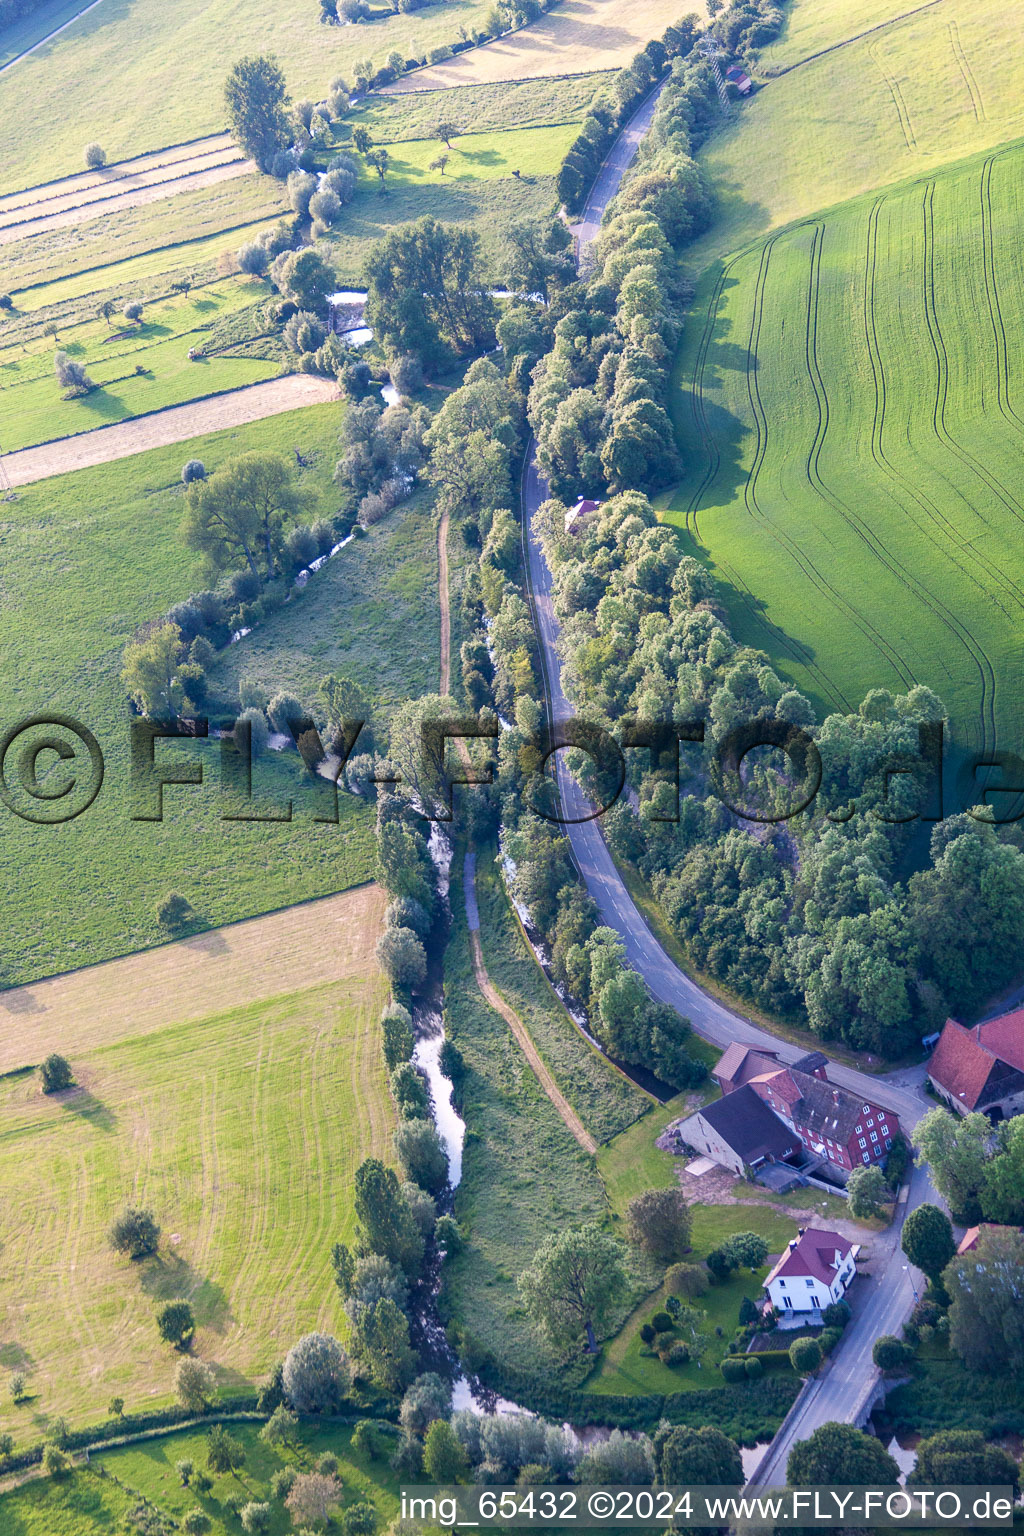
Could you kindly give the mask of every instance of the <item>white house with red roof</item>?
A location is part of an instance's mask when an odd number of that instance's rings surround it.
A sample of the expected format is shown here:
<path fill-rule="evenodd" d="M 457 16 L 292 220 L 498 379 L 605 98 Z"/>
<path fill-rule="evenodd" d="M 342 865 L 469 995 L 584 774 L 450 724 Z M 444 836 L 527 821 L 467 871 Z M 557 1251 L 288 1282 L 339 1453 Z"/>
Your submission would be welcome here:
<path fill-rule="evenodd" d="M 773 1306 L 778 1313 L 795 1312 L 821 1312 L 832 1303 L 842 1299 L 855 1274 L 855 1263 L 859 1247 L 836 1232 L 822 1229 L 801 1229 L 799 1237 L 792 1240 L 764 1282 L 764 1287 Z"/>
<path fill-rule="evenodd" d="M 970 1029 L 954 1019 L 948 1019 L 928 1064 L 928 1077 L 936 1093 L 950 1108 L 964 1115 L 976 1111 L 984 1112 L 995 1122 L 1024 1112 L 1024 1009 L 1016 1009 Z"/>

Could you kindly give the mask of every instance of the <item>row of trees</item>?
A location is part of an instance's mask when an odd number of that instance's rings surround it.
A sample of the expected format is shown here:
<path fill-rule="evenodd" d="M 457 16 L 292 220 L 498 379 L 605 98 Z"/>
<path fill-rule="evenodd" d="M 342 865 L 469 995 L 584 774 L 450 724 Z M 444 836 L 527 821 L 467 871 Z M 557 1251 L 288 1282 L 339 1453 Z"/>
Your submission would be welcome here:
<path fill-rule="evenodd" d="M 930 1166 L 933 1182 L 959 1221 L 969 1224 L 985 1221 L 1019 1226 L 1024 1224 L 1024 1115 L 1003 1122 L 994 1130 L 987 1116 L 978 1112 L 962 1116 L 937 1106 L 922 1119 L 914 1133 L 922 1155 Z"/>

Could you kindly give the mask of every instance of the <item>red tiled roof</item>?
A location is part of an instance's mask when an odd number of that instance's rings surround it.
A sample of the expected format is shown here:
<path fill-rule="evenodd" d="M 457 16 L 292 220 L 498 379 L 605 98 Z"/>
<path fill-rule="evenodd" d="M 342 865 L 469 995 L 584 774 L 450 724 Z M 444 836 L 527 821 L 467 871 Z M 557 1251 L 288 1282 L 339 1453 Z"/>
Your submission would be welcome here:
<path fill-rule="evenodd" d="M 733 1041 L 727 1048 L 713 1070 L 712 1075 L 716 1079 L 733 1082 L 739 1086 L 749 1081 L 751 1077 L 768 1069 L 776 1070 L 777 1057 L 775 1053 L 757 1050 Z"/>
<path fill-rule="evenodd" d="M 953 1097 L 959 1100 L 969 1109 L 973 1110 L 979 1101 L 996 1059 L 994 1053 L 978 1040 L 976 1033 L 951 1018 L 946 1022 L 939 1041 L 928 1064 L 928 1075 Z M 993 1024 L 1001 1024 L 1013 1016 L 1008 1015 L 1002 1020 L 993 1020 Z"/>
<path fill-rule="evenodd" d="M 852 1250 L 854 1245 L 835 1231 L 808 1228 L 797 1243 L 786 1250 L 764 1282 L 765 1287 L 778 1276 L 812 1277 L 830 1287 L 837 1271 Z"/>
<path fill-rule="evenodd" d="M 1017 1069 L 1024 1072 L 1024 1009 L 1019 1009 L 1007 1013 L 978 1026 L 977 1033 L 982 1044 L 995 1056 Z"/>

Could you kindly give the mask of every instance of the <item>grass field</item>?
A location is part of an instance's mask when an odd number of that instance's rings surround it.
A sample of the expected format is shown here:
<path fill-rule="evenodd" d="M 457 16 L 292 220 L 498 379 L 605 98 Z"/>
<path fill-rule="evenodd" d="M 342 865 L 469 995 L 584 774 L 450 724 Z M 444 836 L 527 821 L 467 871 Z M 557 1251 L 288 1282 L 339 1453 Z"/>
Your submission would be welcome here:
<path fill-rule="evenodd" d="M 435 138 L 414 139 L 391 143 L 388 148 L 390 163 L 387 178 L 388 187 L 432 182 L 446 187 L 452 182 L 510 179 L 514 170 L 519 170 L 524 178 L 550 177 L 554 175 L 578 131 L 577 123 L 499 131 L 466 133 L 454 139 L 450 150 Z M 440 154 L 449 156 L 444 171 L 429 169 Z M 373 184 L 377 183 L 376 172 L 364 168 L 363 176 Z M 338 225 L 343 233 L 347 218 L 343 213 Z"/>
<path fill-rule="evenodd" d="M 882 27 L 921 5 L 921 0 L 857 0 L 853 8 L 847 0 L 791 0 L 784 12 L 785 20 L 781 33 L 776 39 L 758 49 L 758 71 L 770 76 L 828 48 L 833 48 L 870 29 Z"/>
<path fill-rule="evenodd" d="M 716 190 L 718 209 L 712 230 L 687 251 L 686 261 L 697 272 L 713 258 L 732 252 L 757 235 L 860 194 L 942 166 L 1024 134 L 1024 98 L 1006 87 L 1006 78 L 1024 67 L 1024 31 L 1009 25 L 1001 0 L 979 0 L 967 10 L 957 9 L 952 0 L 940 0 L 933 7 L 768 82 L 708 143 L 699 157 Z M 874 3 L 858 10 L 847 31 L 853 34 L 872 24 Z M 838 8 L 832 4 L 823 14 L 834 22 Z"/>
<path fill-rule="evenodd" d="M 503 250 L 510 227 L 525 220 L 539 219 L 553 212 L 556 200 L 554 177 L 542 176 L 514 178 L 456 180 L 446 175 L 442 186 L 439 174 L 434 181 L 390 188 L 383 197 L 368 185 L 361 185 L 336 226 L 321 243 L 338 276 L 339 284 L 356 286 L 365 282 L 367 261 L 375 243 L 396 226 L 428 216 L 447 222 L 469 223 L 480 236 L 486 273 L 495 283 L 503 279 Z"/>
<path fill-rule="evenodd" d="M 519 1016 L 553 1076 L 586 1128 L 599 1142 L 621 1133 L 644 1112 L 651 1100 L 614 1069 L 578 1033 L 527 947 L 510 907 L 491 851 L 477 857 L 476 884 L 481 920 L 481 944 L 486 967 L 494 985 Z"/>
<path fill-rule="evenodd" d="M 147 947 L 159 938 L 153 904 L 169 890 L 182 889 L 205 921 L 216 925 L 345 888 L 371 877 L 373 869 L 373 810 L 342 795 L 340 826 L 314 824 L 319 792 L 292 754 L 270 754 L 255 766 L 254 791 L 265 810 L 268 797 L 280 815 L 289 797 L 294 801 L 293 821 L 274 825 L 224 821 L 216 742 L 169 745 L 160 752 L 195 754 L 205 766 L 205 783 L 166 794 L 163 823 L 131 821 L 127 706 L 119 679 L 122 647 L 140 622 L 155 617 L 194 589 L 193 559 L 181 540 L 180 466 L 190 457 L 202 457 L 208 468 L 252 447 L 275 450 L 292 459 L 295 447 L 317 461 L 302 477 L 313 516 L 333 514 L 338 502 L 331 481 L 337 450 L 338 406 L 310 408 L 26 487 L 4 509 L 4 602 L 0 612 L 0 639 L 8 659 L 0 695 L 0 716 L 8 723 L 53 707 L 79 719 L 95 733 L 106 758 L 105 784 L 88 812 L 64 826 L 45 828 L 20 820 L 5 808 L 0 917 L 5 935 L 0 977 L 7 986 Z M 404 664 L 415 686 L 421 642 L 414 632 L 399 628 L 391 643 L 393 689 Z M 325 583 L 357 548 L 355 543 L 312 581 L 295 604 L 314 624 Z"/>
<path fill-rule="evenodd" d="M 603 1188 L 592 1159 L 581 1150 L 543 1092 L 505 1022 L 482 1000 L 474 981 L 464 915 L 460 861 L 454 861 L 451 900 L 455 920 L 445 962 L 445 1006 L 447 1026 L 467 1065 L 462 1091 L 462 1110 L 467 1126 L 462 1179 L 456 1198 L 456 1214 L 466 1233 L 465 1248 L 445 1265 L 444 1305 L 476 1353 L 492 1357 L 501 1371 L 544 1372 L 550 1369 L 551 1354 L 535 1334 L 519 1302 L 516 1280 L 545 1236 L 567 1224 L 599 1220 L 608 1212 Z M 496 946 L 489 921 L 481 933 L 487 967 L 495 963 Z"/>
<path fill-rule="evenodd" d="M 385 89 L 385 94 L 394 94 L 614 69 L 624 66 L 649 39 L 660 36 L 668 26 L 679 19 L 679 5 L 672 0 L 567 0 L 555 10 L 517 32 L 458 56 L 453 60 L 413 72 Z M 699 12 L 704 8 L 697 3 L 691 9 Z"/>
<path fill-rule="evenodd" d="M 43 337 L 26 348 L 2 348 L 3 334 L 0 328 L 0 407 L 5 419 L 4 448 L 10 451 L 200 397 L 278 376 L 281 364 L 279 346 L 265 345 L 267 356 L 212 355 L 190 363 L 188 350 L 214 345 L 212 330 L 234 335 L 228 321 L 233 317 L 238 335 L 257 334 L 265 328 L 256 318 L 237 314 L 266 298 L 267 286 L 258 280 L 235 277 L 194 292 L 187 299 L 173 298 L 146 307 L 141 324 L 134 325 L 115 314 L 110 325 L 92 316 L 88 323 L 60 332 L 55 342 Z M 67 400 L 53 373 L 53 350 L 56 345 L 85 366 L 97 387 L 82 398 Z"/>
<path fill-rule="evenodd" d="M 488 0 L 454 0 L 358 26 L 328 28 L 319 24 L 317 8 L 299 0 L 260 10 L 228 0 L 184 0 L 171 11 L 157 0 L 107 0 L 0 78 L 0 118 L 6 126 L 0 151 L 0 191 L 30 185 L 79 169 L 84 144 L 99 139 L 112 161 L 224 129 L 226 117 L 221 89 L 230 65 L 245 54 L 275 53 L 284 69 L 292 98 L 321 99 L 333 75 L 351 75 L 353 63 L 368 56 L 381 65 L 392 50 L 423 56 L 431 46 L 456 42 L 459 28 L 481 24 L 488 10 Z M 117 81 L 117 111 L 112 115 L 108 93 L 96 89 L 96 81 Z M 61 100 L 61 112 L 37 113 L 39 99 Z"/>
<path fill-rule="evenodd" d="M 283 688 L 312 703 L 318 680 L 331 670 L 359 681 L 373 702 L 375 718 L 385 734 L 392 708 L 402 701 L 436 689 L 440 616 L 437 595 L 436 528 L 427 495 L 418 493 L 317 573 L 315 601 L 289 605 L 237 644 L 223 650 L 210 670 L 211 681 L 224 692 L 233 692 L 240 677 L 257 680 L 272 692 Z"/>
<path fill-rule="evenodd" d="M 135 1410 L 158 1404 L 172 1395 L 174 1356 L 158 1339 L 153 1314 L 162 1299 L 189 1296 L 199 1325 L 194 1351 L 213 1365 L 222 1389 L 236 1389 L 261 1374 L 303 1331 L 336 1323 L 336 1300 L 328 1260 L 331 1242 L 352 1232 L 351 1182 L 362 1158 L 386 1153 L 392 1116 L 378 1045 L 377 1020 L 385 989 L 372 952 L 384 897 L 370 885 L 310 911 L 306 953 L 319 978 L 303 980 L 294 938 L 289 964 L 282 971 L 277 918 L 248 936 L 249 965 L 228 985 L 219 963 L 235 936 L 214 931 L 198 941 L 213 959 L 201 968 L 185 944 L 185 990 L 179 1001 L 163 953 L 157 952 L 151 979 L 144 960 L 127 962 L 133 980 L 109 967 L 98 977 L 87 972 L 61 985 L 69 1018 L 78 1020 L 68 1044 L 80 1088 L 46 1099 L 32 1073 L 0 1079 L 0 1137 L 8 1150 L 0 1177 L 0 1213 L 6 1241 L 0 1287 L 5 1332 L 0 1360 L 27 1373 L 31 1400 L 4 1416 L 21 1439 L 34 1438 L 57 1412 L 76 1424 L 95 1417 L 115 1391 Z M 112 1254 L 104 1238 L 109 1221 L 129 1198 L 152 1208 L 164 1230 L 159 1255 L 135 1265 Z M 150 1001 L 138 1031 L 120 999 L 125 984 Z M 97 1000 L 104 987 L 113 988 L 114 1027 Z M 316 955 L 324 943 L 337 959 L 332 975 Z"/>
<path fill-rule="evenodd" d="M 206 1468 L 207 1435 L 201 1430 L 176 1432 L 135 1446 L 104 1452 L 94 1458 L 90 1469 L 78 1471 L 61 1483 L 40 1480 L 0 1497 L 0 1529 L 12 1536 L 109 1536 L 143 1497 L 170 1519 L 180 1522 L 188 1511 L 201 1506 L 212 1520 L 211 1536 L 237 1536 L 238 1522 L 224 1507 L 227 1497 L 245 1489 L 255 1501 L 272 1502 L 271 1536 L 282 1536 L 294 1528 L 280 1502 L 273 1500 L 270 1484 L 274 1472 L 287 1464 L 306 1471 L 317 1457 L 329 1452 L 337 1456 L 344 1489 L 343 1506 L 366 1500 L 375 1505 L 381 1527 L 392 1519 L 398 1510 L 398 1480 L 383 1459 L 373 1462 L 351 1445 L 351 1428 L 341 1425 L 324 1427 L 308 1424 L 301 1426 L 296 1454 L 279 1455 L 259 1439 L 258 1426 L 241 1422 L 227 1426 L 246 1453 L 241 1483 L 228 1474 L 215 1476 L 210 1493 L 200 1498 L 182 1487 L 176 1468 L 178 1461 L 191 1460 L 197 1468 Z"/>
<path fill-rule="evenodd" d="M 690 473 L 666 515 L 688 531 L 716 569 L 739 636 L 771 651 L 780 667 L 825 708 L 853 708 L 870 688 L 926 683 L 949 708 L 958 747 L 1017 749 L 1021 661 L 1021 527 L 1024 517 L 1018 472 L 1024 420 L 1021 337 L 1024 291 L 1020 244 L 1022 152 L 1018 147 L 844 206 L 759 243 L 705 275 L 678 366 L 676 408 Z"/>
<path fill-rule="evenodd" d="M 252 237 L 251 229 L 239 226 L 270 226 L 288 209 L 281 184 L 263 176 L 252 175 L 184 193 L 172 198 L 86 220 L 80 224 L 55 229 L 3 246 L 0 261 L 5 291 L 15 293 L 36 285 L 32 303 L 38 302 L 38 285 L 88 272 L 94 276 L 93 288 L 108 286 L 107 274 L 96 274 L 93 270 L 134 257 L 162 251 L 164 265 L 153 268 L 156 272 L 182 268 L 203 251 L 206 259 L 223 249 L 233 250 Z M 214 246 L 212 236 L 221 236 Z"/>
<path fill-rule="evenodd" d="M 613 81 L 614 72 L 597 72 L 554 79 L 541 78 L 464 87 L 448 91 L 408 93 L 400 96 L 373 95 L 348 115 L 347 123 L 368 127 L 377 143 L 390 143 L 428 133 L 441 115 L 453 119 L 467 132 L 537 127 L 583 121 L 596 92 Z"/>

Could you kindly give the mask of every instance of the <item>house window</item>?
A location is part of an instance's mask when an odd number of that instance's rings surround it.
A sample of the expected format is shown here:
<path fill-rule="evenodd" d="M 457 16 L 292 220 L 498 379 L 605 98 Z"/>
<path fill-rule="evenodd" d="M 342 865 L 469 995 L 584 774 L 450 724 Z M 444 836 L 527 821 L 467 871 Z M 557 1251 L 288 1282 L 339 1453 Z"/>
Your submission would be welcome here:
<path fill-rule="evenodd" d="M 885 1146 L 887 1150 L 891 1148 L 892 1144 L 892 1139 L 887 1137 L 885 1142 Z"/>
<path fill-rule="evenodd" d="M 792 1308 L 792 1299 L 788 1295 L 783 1298 L 783 1303 L 786 1308 Z"/>
<path fill-rule="evenodd" d="M 862 1114 L 866 1115 L 870 1114 L 871 1110 L 869 1105 L 865 1104 L 862 1108 Z"/>
<path fill-rule="evenodd" d="M 859 1141 L 859 1145 L 861 1149 L 866 1148 L 866 1139 L 862 1136 Z"/>
<path fill-rule="evenodd" d="M 862 1155 L 862 1159 L 864 1163 L 868 1163 L 870 1160 L 870 1155 L 866 1150 Z"/>
<path fill-rule="evenodd" d="M 872 1142 L 878 1142 L 879 1138 L 877 1131 L 871 1131 L 870 1138 Z"/>
<path fill-rule="evenodd" d="M 857 1125 L 855 1129 L 855 1134 L 859 1136 L 862 1133 L 863 1127 L 862 1125 Z"/>
<path fill-rule="evenodd" d="M 874 1122 L 873 1118 L 869 1118 L 866 1123 L 869 1128 L 873 1126 Z"/>
<path fill-rule="evenodd" d="M 813 1289 L 815 1281 L 811 1278 L 807 1278 L 805 1282 L 808 1289 Z"/>
<path fill-rule="evenodd" d="M 784 1279 L 780 1279 L 779 1284 L 782 1289 L 786 1289 L 786 1282 Z"/>

